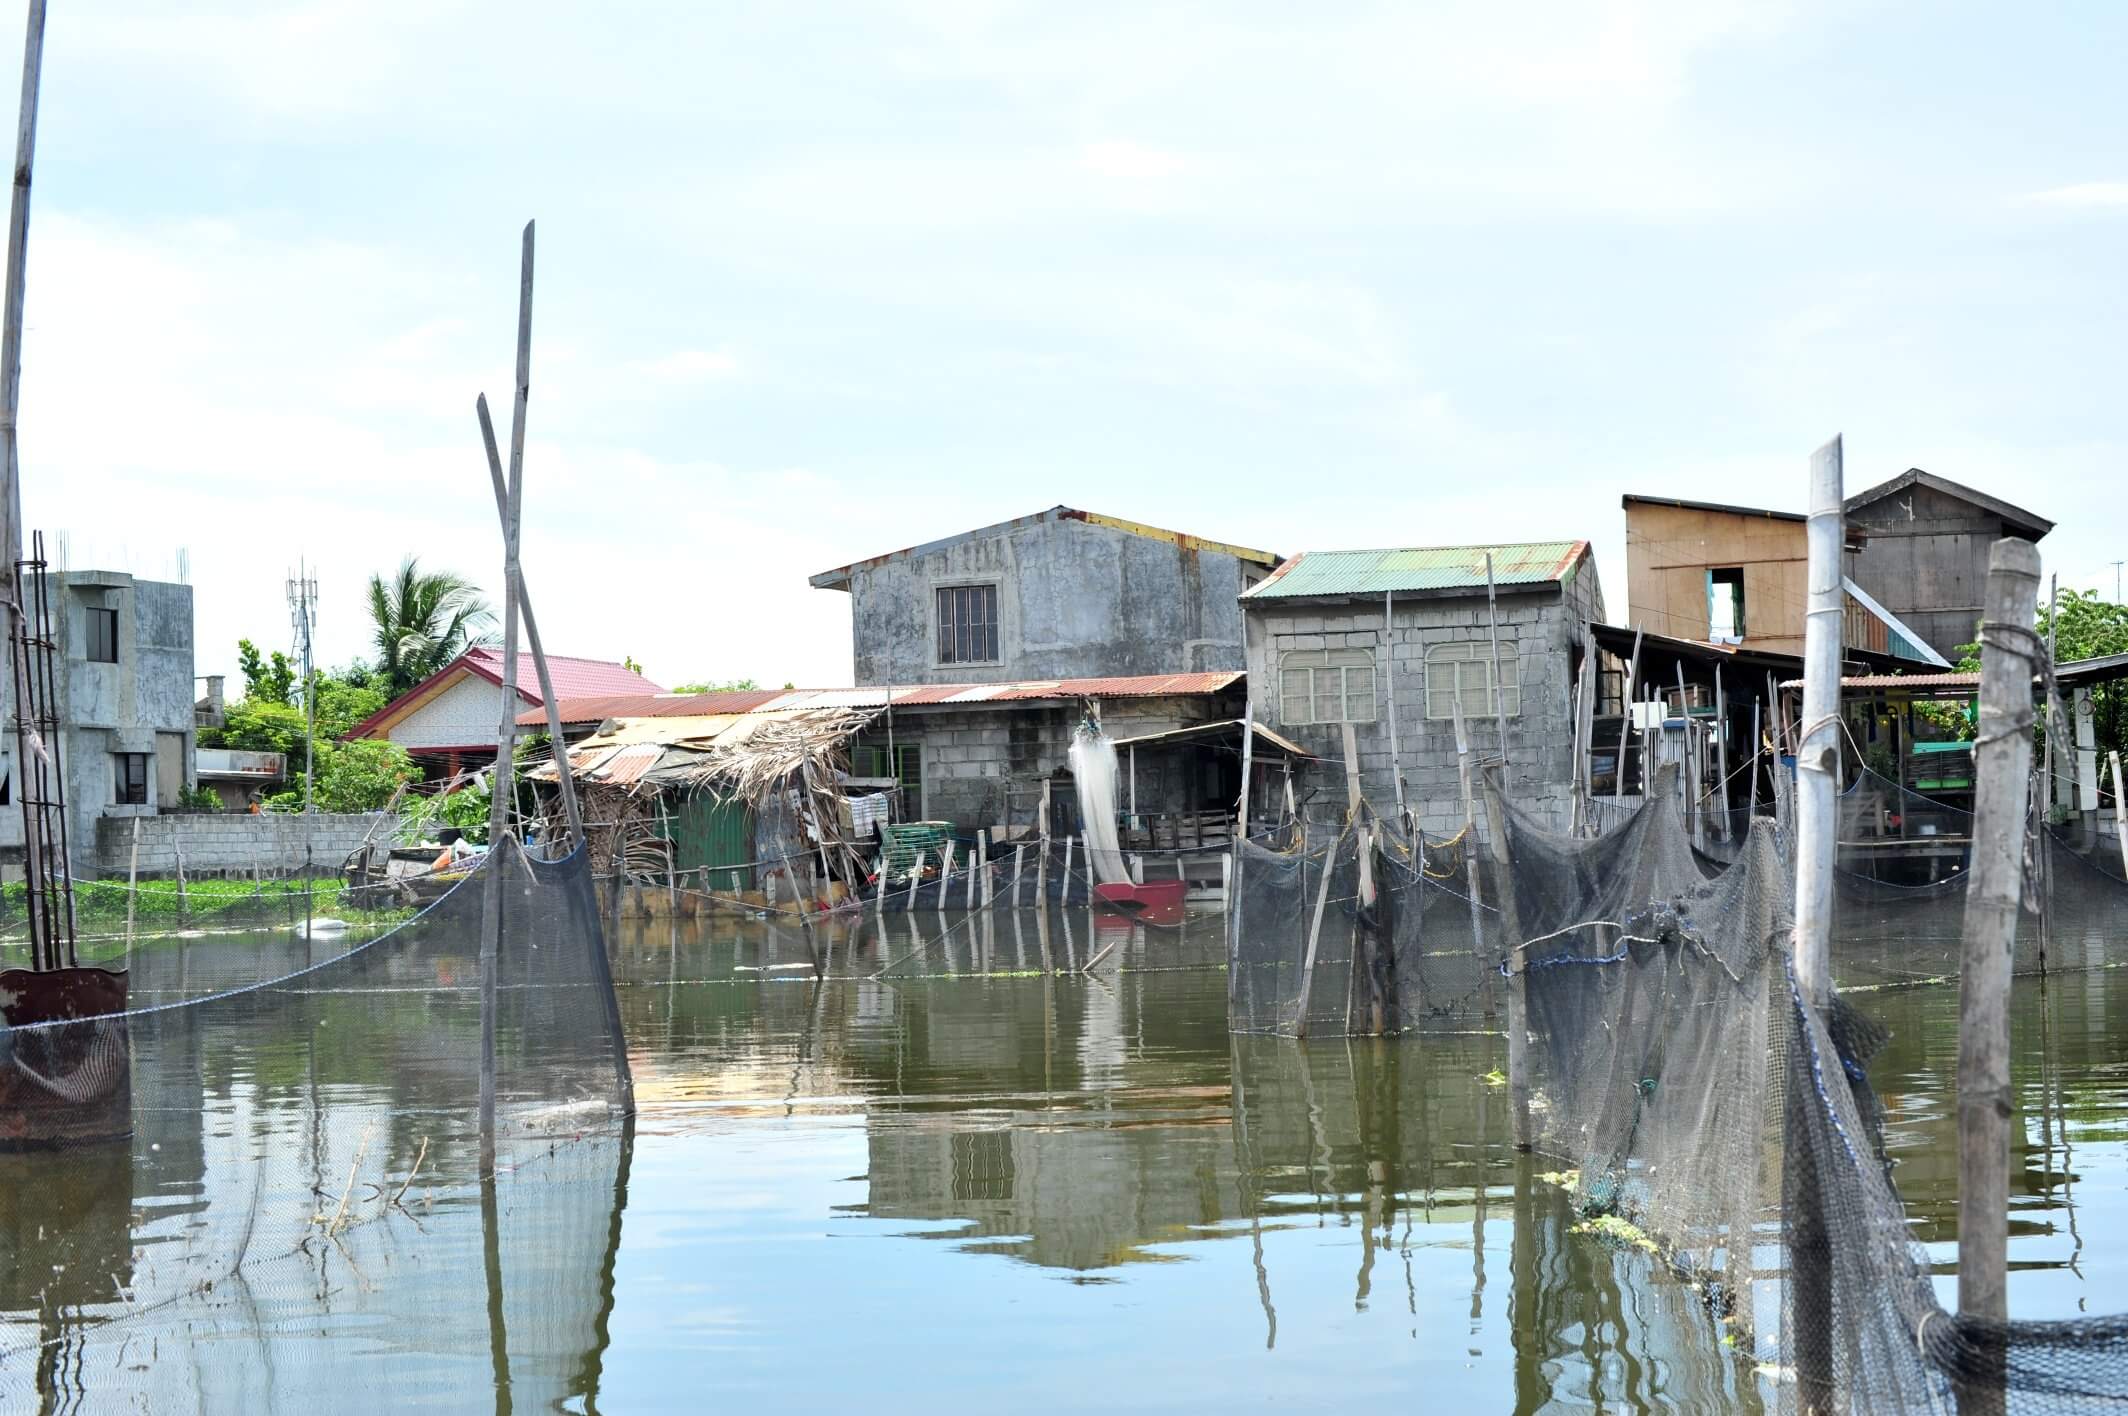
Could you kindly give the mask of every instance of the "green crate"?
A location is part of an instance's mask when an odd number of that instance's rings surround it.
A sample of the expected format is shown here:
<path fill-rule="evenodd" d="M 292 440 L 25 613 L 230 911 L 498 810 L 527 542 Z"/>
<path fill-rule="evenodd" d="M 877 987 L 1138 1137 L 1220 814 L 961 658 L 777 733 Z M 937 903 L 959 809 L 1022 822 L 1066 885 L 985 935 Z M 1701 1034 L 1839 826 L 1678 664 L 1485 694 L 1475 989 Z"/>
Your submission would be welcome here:
<path fill-rule="evenodd" d="M 934 821 L 885 825 L 881 826 L 883 868 L 890 882 L 908 878 L 920 853 L 935 866 L 954 835 L 951 823 Z"/>

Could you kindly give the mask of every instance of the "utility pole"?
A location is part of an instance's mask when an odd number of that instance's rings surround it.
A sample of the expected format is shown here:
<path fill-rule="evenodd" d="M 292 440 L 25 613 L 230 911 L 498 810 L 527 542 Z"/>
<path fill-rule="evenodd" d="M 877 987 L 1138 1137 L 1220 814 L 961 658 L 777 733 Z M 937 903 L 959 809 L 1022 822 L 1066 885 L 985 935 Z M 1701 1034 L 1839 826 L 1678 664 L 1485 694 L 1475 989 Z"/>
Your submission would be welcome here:
<path fill-rule="evenodd" d="M 313 811 L 315 700 L 312 647 L 318 591 L 318 582 L 299 560 L 299 568 L 287 578 L 286 591 L 301 669 L 306 726 L 306 744 L 304 770 L 304 815 L 309 816 Z"/>
<path fill-rule="evenodd" d="M 2128 563 L 2121 560 L 2111 562 L 2116 571 L 2116 587 L 2115 604 L 2123 604 L 2122 586 L 2123 582 L 2122 575 L 2123 566 Z"/>

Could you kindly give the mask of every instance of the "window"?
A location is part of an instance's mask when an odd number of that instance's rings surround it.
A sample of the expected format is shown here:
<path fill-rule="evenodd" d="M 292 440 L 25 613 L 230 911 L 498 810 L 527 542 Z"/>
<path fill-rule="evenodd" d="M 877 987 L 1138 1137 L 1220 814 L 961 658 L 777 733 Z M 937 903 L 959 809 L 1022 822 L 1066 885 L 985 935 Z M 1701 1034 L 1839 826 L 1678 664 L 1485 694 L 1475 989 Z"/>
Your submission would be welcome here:
<path fill-rule="evenodd" d="M 883 737 L 877 740 L 860 739 L 851 746 L 851 776 L 859 778 L 894 781 L 905 794 L 904 800 L 914 805 L 922 787 L 921 743 L 905 741 L 895 742 L 893 754 L 898 764 L 890 765 L 888 747 Z"/>
<path fill-rule="evenodd" d="M 117 610 L 90 607 L 87 611 L 86 659 L 91 662 L 114 663 L 118 662 L 117 641 Z"/>
<path fill-rule="evenodd" d="M 1283 655 L 1280 663 L 1282 720 L 1289 725 L 1373 722 L 1377 717 L 1373 650 L 1362 648 L 1291 651 Z"/>
<path fill-rule="evenodd" d="M 1492 649 L 1489 640 L 1433 645 L 1426 652 L 1426 717 L 1431 720 L 1452 720 L 1456 696 L 1460 696 L 1462 713 L 1467 722 L 1495 716 Z M 1520 715 L 1519 663 L 1517 646 L 1510 640 L 1501 641 L 1499 667 L 1503 681 L 1505 714 L 1511 717 Z"/>
<path fill-rule="evenodd" d="M 114 755 L 114 775 L 116 791 L 116 805 L 148 805 L 149 753 L 119 753 Z"/>
<path fill-rule="evenodd" d="M 1740 641 L 1745 634 L 1744 576 L 1742 568 L 1719 568 L 1708 571 L 1709 641 Z"/>
<path fill-rule="evenodd" d="M 999 662 L 997 591 L 996 585 L 944 587 L 937 591 L 938 659 L 939 664 L 985 664 Z"/>

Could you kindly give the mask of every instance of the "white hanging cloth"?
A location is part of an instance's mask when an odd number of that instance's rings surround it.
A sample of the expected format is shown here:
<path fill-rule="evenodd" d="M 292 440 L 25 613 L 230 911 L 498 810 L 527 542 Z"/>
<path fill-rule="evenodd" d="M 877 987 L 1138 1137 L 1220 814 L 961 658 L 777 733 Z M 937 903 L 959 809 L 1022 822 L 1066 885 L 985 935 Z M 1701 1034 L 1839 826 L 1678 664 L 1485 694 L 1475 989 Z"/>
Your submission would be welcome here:
<path fill-rule="evenodd" d="M 1099 883 L 1124 884 L 1131 882 L 1120 848 L 1118 829 L 1118 769 L 1115 748 L 1096 722 L 1084 721 L 1074 733 L 1069 753 L 1088 850 L 1089 866 Z"/>

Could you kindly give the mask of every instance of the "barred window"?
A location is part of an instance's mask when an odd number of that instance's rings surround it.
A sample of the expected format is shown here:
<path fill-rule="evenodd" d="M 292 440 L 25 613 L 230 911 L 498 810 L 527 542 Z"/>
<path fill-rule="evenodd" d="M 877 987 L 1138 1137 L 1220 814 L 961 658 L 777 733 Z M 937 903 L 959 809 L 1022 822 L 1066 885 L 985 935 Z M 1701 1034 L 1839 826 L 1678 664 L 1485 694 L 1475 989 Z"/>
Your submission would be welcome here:
<path fill-rule="evenodd" d="M 938 659 L 939 664 L 986 664 L 1000 661 L 996 585 L 943 587 L 937 591 Z"/>
<path fill-rule="evenodd" d="M 1291 725 L 1372 722 L 1377 718 L 1374 651 L 1364 648 L 1337 649 L 1292 651 L 1283 655 L 1280 662 L 1282 722 Z"/>
<path fill-rule="evenodd" d="M 1456 695 L 1460 695 L 1463 716 L 1467 721 L 1493 717 L 1501 709 L 1509 718 L 1520 715 L 1519 653 L 1513 641 L 1502 640 L 1499 647 L 1499 666 L 1504 703 L 1496 710 L 1492 647 L 1488 640 L 1434 645 L 1426 651 L 1426 717 L 1431 720 L 1452 720 Z"/>

